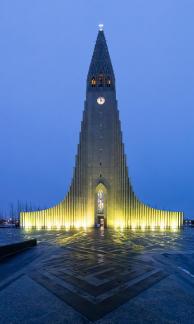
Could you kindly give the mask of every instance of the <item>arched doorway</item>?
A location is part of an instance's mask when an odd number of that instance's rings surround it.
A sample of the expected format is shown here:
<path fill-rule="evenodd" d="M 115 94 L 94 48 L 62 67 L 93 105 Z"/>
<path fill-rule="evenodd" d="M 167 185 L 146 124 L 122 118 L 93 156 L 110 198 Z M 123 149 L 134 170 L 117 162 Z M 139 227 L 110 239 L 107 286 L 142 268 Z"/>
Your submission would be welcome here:
<path fill-rule="evenodd" d="M 95 223 L 97 227 L 107 227 L 107 190 L 103 183 L 99 183 L 97 187 L 96 186 L 95 199 Z"/>

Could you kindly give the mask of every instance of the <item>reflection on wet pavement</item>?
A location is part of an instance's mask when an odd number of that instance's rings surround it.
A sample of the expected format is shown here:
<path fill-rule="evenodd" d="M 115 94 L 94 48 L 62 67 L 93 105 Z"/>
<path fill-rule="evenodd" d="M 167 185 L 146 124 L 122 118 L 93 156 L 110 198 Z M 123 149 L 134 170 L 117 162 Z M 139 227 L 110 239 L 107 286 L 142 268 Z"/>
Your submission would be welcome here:
<path fill-rule="evenodd" d="M 41 231 L 33 230 L 11 229 L 0 229 L 0 245 L 2 245 L 34 237 L 38 240 L 39 243 L 47 243 L 62 246 L 66 246 L 69 244 L 73 245 L 79 243 L 80 247 L 92 250 L 97 250 L 106 252 L 111 251 L 122 253 L 123 251 L 140 252 L 169 251 L 192 251 L 194 246 L 194 229 L 190 228 L 174 231 L 156 232 L 150 231 L 113 230 L 101 230 L 97 229 L 75 230 L 64 231 L 66 230 L 53 231 L 39 230 Z"/>
<path fill-rule="evenodd" d="M 136 296 L 159 283 L 169 279 L 172 274 L 176 275 L 179 281 L 182 280 L 188 284 L 188 278 L 181 278 L 185 275 L 192 280 L 194 272 L 194 256 L 193 252 L 194 242 L 194 231 L 191 227 L 177 231 L 169 231 L 161 232 L 146 231 L 86 229 L 88 230 L 60 230 L 56 231 L 36 230 L 26 231 L 19 229 L 4 229 L 0 230 L 0 244 L 4 244 L 34 237 L 38 242 L 38 249 L 31 251 L 32 257 L 34 253 L 37 258 L 25 271 L 25 274 L 43 287 L 90 320 L 97 320 L 114 310 L 121 305 L 129 301 Z"/>

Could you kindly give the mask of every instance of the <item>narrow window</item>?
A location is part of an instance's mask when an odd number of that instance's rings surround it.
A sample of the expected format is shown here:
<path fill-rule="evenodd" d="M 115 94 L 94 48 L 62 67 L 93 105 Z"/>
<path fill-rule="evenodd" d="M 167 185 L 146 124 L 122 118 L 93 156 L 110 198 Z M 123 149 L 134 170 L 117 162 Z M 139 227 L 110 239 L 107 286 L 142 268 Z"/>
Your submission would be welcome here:
<path fill-rule="evenodd" d="M 104 78 L 103 74 L 100 74 L 98 79 L 99 81 L 98 87 L 99 85 L 99 87 L 103 87 L 104 79 Z"/>
<path fill-rule="evenodd" d="M 110 78 L 107 78 L 107 84 L 106 82 L 108 88 L 109 87 L 111 86 L 111 82 Z"/>
<path fill-rule="evenodd" d="M 92 88 L 93 87 L 97 86 L 96 85 L 96 79 L 93 77 L 91 81 Z"/>
<path fill-rule="evenodd" d="M 102 189 L 100 189 L 97 194 L 97 212 L 103 214 L 104 212 L 104 193 Z"/>

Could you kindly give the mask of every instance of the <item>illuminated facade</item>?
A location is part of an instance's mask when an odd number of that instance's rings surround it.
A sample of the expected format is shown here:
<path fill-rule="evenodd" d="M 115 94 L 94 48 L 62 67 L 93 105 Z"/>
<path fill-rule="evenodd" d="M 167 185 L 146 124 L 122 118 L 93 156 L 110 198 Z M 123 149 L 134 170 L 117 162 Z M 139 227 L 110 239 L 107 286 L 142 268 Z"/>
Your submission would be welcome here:
<path fill-rule="evenodd" d="M 100 28 L 90 66 L 87 79 L 87 87 L 85 104 L 81 126 L 80 138 L 72 182 L 68 192 L 65 198 L 62 202 L 51 208 L 45 210 L 21 213 L 20 218 L 21 227 L 29 228 L 27 227 L 54 229 L 76 227 L 91 227 L 95 225 L 113 227 L 119 227 L 123 228 L 128 227 L 133 229 L 140 228 L 142 229 L 147 228 L 153 229 L 158 228 L 176 228 L 183 224 L 183 213 L 159 210 L 150 207 L 139 201 L 134 192 L 129 178 L 125 155 L 116 97 L 115 84 L 115 78 L 106 42 L 103 30 Z"/>

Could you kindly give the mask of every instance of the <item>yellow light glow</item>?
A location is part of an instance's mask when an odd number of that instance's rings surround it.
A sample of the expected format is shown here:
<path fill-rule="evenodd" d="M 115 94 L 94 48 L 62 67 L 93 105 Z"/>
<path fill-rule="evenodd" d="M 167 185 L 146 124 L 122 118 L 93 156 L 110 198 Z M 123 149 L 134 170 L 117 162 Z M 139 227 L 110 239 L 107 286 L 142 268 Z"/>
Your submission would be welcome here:
<path fill-rule="evenodd" d="M 135 224 L 137 223 L 132 223 L 131 228 L 132 230 L 136 230 L 137 225 Z"/>
<path fill-rule="evenodd" d="M 161 223 L 160 226 L 160 230 L 164 230 L 165 228 L 165 227 L 164 223 Z"/>
<path fill-rule="evenodd" d="M 76 222 L 75 224 L 75 228 L 78 229 L 82 226 L 81 225 L 80 222 Z"/>
<path fill-rule="evenodd" d="M 171 228 L 171 229 L 176 230 L 178 227 L 179 226 L 175 223 L 172 223 Z"/>
<path fill-rule="evenodd" d="M 33 229 L 30 227 L 26 227 L 25 230 L 27 232 L 29 232 Z"/>
<path fill-rule="evenodd" d="M 39 229 L 45 228 L 54 230 L 58 230 L 62 228 L 68 230 L 71 228 L 81 229 L 86 229 L 95 225 L 95 208 L 93 207 L 91 202 L 87 202 L 89 207 L 85 213 L 84 208 L 81 208 L 79 204 L 74 212 L 70 207 L 70 201 L 65 200 L 64 203 L 47 210 L 32 212 L 22 212 L 20 220 L 21 226 L 25 228 L 35 228 Z M 107 225 L 116 229 L 130 228 L 133 230 L 139 229 L 143 230 L 150 229 L 151 231 L 168 229 L 177 230 L 182 225 L 183 219 L 183 213 L 161 211 L 148 207 L 136 201 L 136 208 L 129 210 L 128 214 L 123 214 L 121 209 L 109 209 L 109 213 L 107 216 Z"/>

